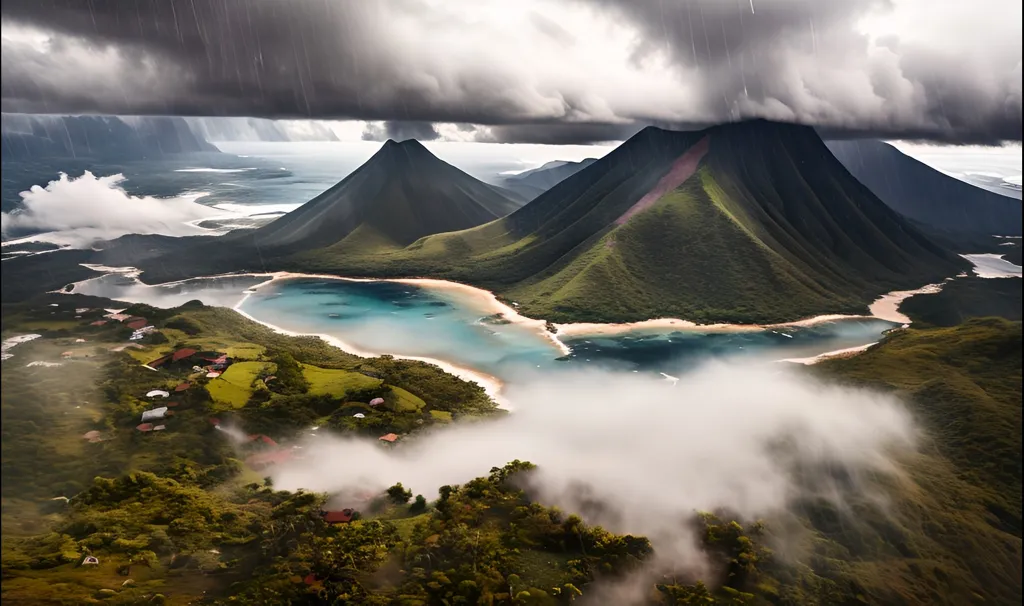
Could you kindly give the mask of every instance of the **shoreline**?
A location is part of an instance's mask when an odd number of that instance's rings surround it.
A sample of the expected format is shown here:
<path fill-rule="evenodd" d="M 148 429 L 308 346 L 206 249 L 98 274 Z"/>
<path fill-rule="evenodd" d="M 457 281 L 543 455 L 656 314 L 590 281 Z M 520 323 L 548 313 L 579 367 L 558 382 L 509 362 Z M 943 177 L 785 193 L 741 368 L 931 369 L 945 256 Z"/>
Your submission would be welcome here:
<path fill-rule="evenodd" d="M 827 314 L 776 324 L 702 324 L 675 318 L 660 318 L 636 322 L 614 324 L 592 323 L 576 323 L 554 324 L 556 332 L 547 331 L 547 320 L 528 318 L 511 306 L 501 302 L 493 292 L 463 283 L 432 278 L 361 278 L 282 271 L 229 273 L 191 278 L 153 285 L 148 285 L 139 280 L 135 268 L 116 268 L 104 266 L 91 266 L 95 271 L 119 274 L 135 279 L 139 284 L 153 288 L 179 285 L 188 281 L 248 277 L 267 279 L 247 288 L 230 308 L 244 317 L 279 333 L 294 336 L 315 336 L 351 355 L 368 358 L 385 354 L 362 350 L 337 337 L 321 333 L 296 332 L 258 319 L 241 309 L 250 296 L 263 287 L 276 282 L 293 279 L 317 279 L 353 282 L 392 282 L 451 292 L 468 298 L 483 311 L 498 314 L 510 322 L 533 328 L 565 356 L 573 351 L 559 337 L 616 335 L 637 331 L 663 329 L 698 332 L 755 332 L 812 326 L 841 320 L 874 319 L 907 325 L 911 320 L 897 310 L 904 299 L 919 294 L 932 294 L 940 291 L 944 283 L 926 285 L 918 289 L 885 293 L 869 305 L 869 315 Z M 497 377 L 441 359 L 418 356 L 388 354 L 396 358 L 432 364 L 453 375 L 478 384 L 502 408 L 508 409 L 508 402 L 501 394 L 505 384 Z M 877 342 L 787 361 L 813 363 L 831 355 L 856 354 Z"/>
<path fill-rule="evenodd" d="M 484 389 L 485 393 L 495 401 L 499 408 L 510 410 L 509 402 L 501 393 L 505 385 L 500 379 L 491 375 L 446 361 L 428 357 L 377 353 L 361 349 L 337 337 L 321 333 L 311 333 L 294 331 L 256 318 L 240 308 L 251 293 L 246 293 L 244 297 L 230 309 L 246 318 L 278 333 L 289 336 L 303 336 L 316 337 L 335 347 L 349 354 L 363 358 L 372 358 L 384 355 L 390 355 L 396 359 L 423 362 L 437 366 L 444 371 L 467 381 L 474 382 Z"/>
<path fill-rule="evenodd" d="M 826 352 L 812 356 L 800 358 L 789 358 L 778 360 L 778 362 L 801 364 L 806 366 L 833 359 L 838 359 L 852 357 L 864 352 L 881 342 L 879 340 L 871 343 Z"/>

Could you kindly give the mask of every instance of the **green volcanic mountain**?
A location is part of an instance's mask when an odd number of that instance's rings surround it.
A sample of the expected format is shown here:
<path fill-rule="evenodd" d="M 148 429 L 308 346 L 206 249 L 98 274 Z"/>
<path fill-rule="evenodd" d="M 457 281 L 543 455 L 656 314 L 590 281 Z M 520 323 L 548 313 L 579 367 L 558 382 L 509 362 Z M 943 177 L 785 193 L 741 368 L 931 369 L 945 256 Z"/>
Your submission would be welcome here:
<path fill-rule="evenodd" d="M 891 208 L 929 228 L 950 233 L 968 233 L 990 235 L 1022 235 L 1022 205 L 1020 200 L 997 194 L 944 174 L 904 154 L 894 147 L 881 141 L 858 140 L 854 141 L 828 141 L 828 148 L 851 173 Z"/>
<path fill-rule="evenodd" d="M 602 159 L 566 179 L 511 215 L 473 229 L 428 237 L 392 254 L 356 258 L 317 251 L 294 258 L 294 267 L 368 275 L 428 275 L 463 281 L 495 290 L 527 314 L 559 321 L 627 321 L 669 316 L 702 321 L 781 321 L 827 313 L 866 311 L 866 304 L 883 292 L 931 283 L 961 271 L 966 263 L 928 239 L 845 170 L 811 128 L 758 121 L 722 125 L 698 132 L 674 132 L 648 127 Z"/>
<path fill-rule="evenodd" d="M 306 204 L 248 236 L 267 249 L 305 249 L 344 245 L 403 247 L 426 235 L 471 228 L 507 215 L 520 206 L 513 194 L 482 182 L 437 158 L 417 141 L 409 140 L 399 143 L 389 139 L 377 153 L 350 175 Z"/>

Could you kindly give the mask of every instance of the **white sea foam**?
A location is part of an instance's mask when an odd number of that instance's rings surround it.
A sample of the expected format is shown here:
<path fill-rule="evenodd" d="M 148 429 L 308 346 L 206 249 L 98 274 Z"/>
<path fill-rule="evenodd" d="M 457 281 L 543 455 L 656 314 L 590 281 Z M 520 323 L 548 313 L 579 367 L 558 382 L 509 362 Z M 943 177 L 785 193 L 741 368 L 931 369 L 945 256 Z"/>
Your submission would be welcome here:
<path fill-rule="evenodd" d="M 238 168 L 227 169 L 219 168 L 198 167 L 194 168 L 177 169 L 174 172 L 182 173 L 238 173 L 256 170 L 256 167 Z"/>

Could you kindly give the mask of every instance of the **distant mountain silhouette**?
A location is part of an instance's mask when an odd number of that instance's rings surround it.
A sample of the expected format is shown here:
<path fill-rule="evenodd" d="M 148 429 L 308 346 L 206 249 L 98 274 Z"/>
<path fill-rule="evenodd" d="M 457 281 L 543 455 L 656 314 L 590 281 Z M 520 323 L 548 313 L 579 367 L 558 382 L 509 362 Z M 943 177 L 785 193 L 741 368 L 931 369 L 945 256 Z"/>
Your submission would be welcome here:
<path fill-rule="evenodd" d="M 1022 203 L 1018 200 L 982 189 L 945 174 L 903 153 L 889 144 L 875 140 L 827 141 L 827 146 L 849 171 L 890 207 L 925 226 L 944 232 L 995 235 L 1022 235 Z"/>
<path fill-rule="evenodd" d="M 108 160 L 133 160 L 157 158 L 175 154 L 195 152 L 218 152 L 217 148 L 193 132 L 183 118 L 177 117 L 58 116 L 40 116 L 4 113 L 2 129 L 2 157 L 4 161 L 38 159 L 73 158 Z"/>
<path fill-rule="evenodd" d="M 758 120 L 713 127 L 699 132 L 674 132 L 648 127 L 598 161 L 562 181 L 508 217 L 472 229 L 426 237 L 406 249 L 377 259 L 337 264 L 332 257 L 307 255 L 302 262 L 311 269 L 391 275 L 432 275 L 481 285 L 519 303 L 526 314 L 558 320 L 591 321 L 624 321 L 669 316 L 706 321 L 780 321 L 826 313 L 866 311 L 866 304 L 880 294 L 896 288 L 916 287 L 955 274 L 966 266 L 963 260 L 933 242 L 887 206 L 845 170 L 811 128 Z"/>
<path fill-rule="evenodd" d="M 518 193 L 526 200 L 531 200 L 549 189 L 561 181 L 597 161 L 595 158 L 588 158 L 578 162 L 564 161 L 552 161 L 534 169 L 528 170 L 518 174 L 503 177 L 500 183 L 502 187 Z"/>

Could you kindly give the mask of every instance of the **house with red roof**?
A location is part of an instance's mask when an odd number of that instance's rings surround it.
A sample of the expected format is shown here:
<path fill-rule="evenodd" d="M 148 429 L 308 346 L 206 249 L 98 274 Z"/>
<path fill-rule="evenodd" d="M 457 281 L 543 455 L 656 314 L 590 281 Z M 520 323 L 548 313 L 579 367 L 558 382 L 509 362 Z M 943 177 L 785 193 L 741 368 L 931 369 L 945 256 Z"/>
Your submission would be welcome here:
<path fill-rule="evenodd" d="M 346 508 L 339 511 L 326 511 L 322 512 L 323 519 L 329 524 L 347 523 L 351 522 L 355 514 L 354 510 L 350 508 Z"/>
<path fill-rule="evenodd" d="M 276 465 L 286 463 L 291 460 L 293 456 L 291 451 L 287 450 L 272 450 L 251 455 L 245 459 L 246 464 L 255 470 L 261 470 Z"/>
<path fill-rule="evenodd" d="M 260 442 L 269 446 L 273 447 L 277 447 L 278 443 L 271 438 L 265 435 L 259 434 L 253 434 L 247 436 L 247 442 L 250 443 L 256 442 Z"/>
<path fill-rule="evenodd" d="M 393 433 L 389 433 L 380 437 L 379 440 L 389 443 L 393 443 L 400 439 L 398 435 Z"/>

